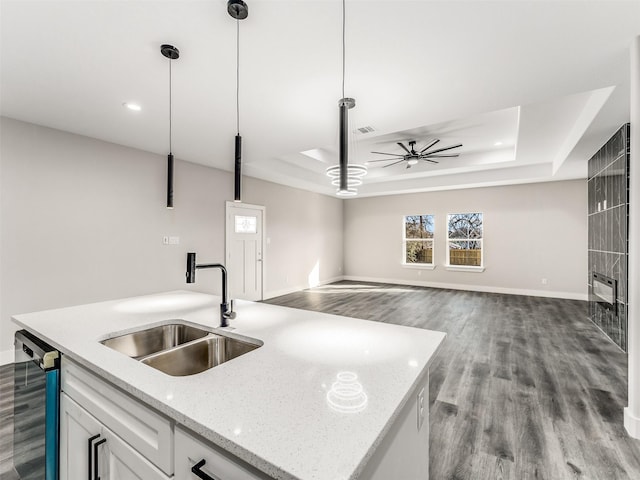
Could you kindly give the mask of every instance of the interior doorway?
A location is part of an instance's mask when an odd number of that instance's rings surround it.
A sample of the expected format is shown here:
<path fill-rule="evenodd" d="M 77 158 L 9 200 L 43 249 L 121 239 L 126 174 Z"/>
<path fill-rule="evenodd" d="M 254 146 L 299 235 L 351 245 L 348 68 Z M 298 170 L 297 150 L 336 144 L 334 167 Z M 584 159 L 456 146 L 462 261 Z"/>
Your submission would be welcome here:
<path fill-rule="evenodd" d="M 264 235 L 265 207 L 233 202 L 226 202 L 226 234 L 225 251 L 226 265 L 229 272 L 229 280 L 230 298 L 235 298 L 256 301 L 263 300 L 264 251 Z"/>

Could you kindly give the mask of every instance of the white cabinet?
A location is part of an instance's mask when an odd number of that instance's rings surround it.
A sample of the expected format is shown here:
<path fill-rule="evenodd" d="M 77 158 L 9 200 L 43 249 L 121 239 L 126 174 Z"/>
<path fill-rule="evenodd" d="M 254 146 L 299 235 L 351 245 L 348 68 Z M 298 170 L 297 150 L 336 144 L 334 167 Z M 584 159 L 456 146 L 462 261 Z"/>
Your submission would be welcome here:
<path fill-rule="evenodd" d="M 60 479 L 66 480 L 169 480 L 174 473 L 174 458 L 176 463 L 174 480 L 212 479 L 217 480 L 263 480 L 271 478 L 250 465 L 193 434 L 129 395 L 63 356 L 62 371 L 60 413 Z M 200 475 L 192 472 L 193 466 L 200 463 Z"/>
<path fill-rule="evenodd" d="M 168 476 L 173 474 L 173 422 L 118 388 L 98 377 L 63 355 L 61 374 L 61 390 L 100 422 L 125 441 Z"/>
<path fill-rule="evenodd" d="M 129 445 L 64 393 L 62 392 L 60 402 L 60 480 L 169 480 L 170 477 L 165 475 Z"/>
<path fill-rule="evenodd" d="M 89 439 L 101 433 L 101 424 L 91 415 L 72 401 L 68 396 L 63 393 L 60 396 L 60 435 L 59 464 L 61 480 L 70 480 L 81 479 L 86 480 L 92 477 L 88 474 L 89 464 Z"/>
<path fill-rule="evenodd" d="M 198 478 L 205 480 L 265 480 L 271 478 L 250 465 L 207 442 L 195 437 L 192 433 L 177 426 L 175 433 L 175 480 L 194 480 Z M 191 471 L 195 465 L 202 474 L 198 475 Z"/>

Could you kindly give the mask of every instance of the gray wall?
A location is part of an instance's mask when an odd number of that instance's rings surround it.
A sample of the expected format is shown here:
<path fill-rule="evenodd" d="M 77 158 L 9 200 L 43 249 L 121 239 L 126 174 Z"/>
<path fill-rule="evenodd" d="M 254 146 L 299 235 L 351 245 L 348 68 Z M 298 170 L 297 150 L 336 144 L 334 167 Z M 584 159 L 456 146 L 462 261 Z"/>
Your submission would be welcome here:
<path fill-rule="evenodd" d="M 203 261 L 218 261 L 224 258 L 224 203 L 233 197 L 231 173 L 180 161 L 176 161 L 175 210 L 165 209 L 166 157 L 8 119 L 1 118 L 0 181 L 0 294 L 0 363 L 11 349 L 14 329 L 9 317 L 14 314 L 176 289 L 219 292 L 218 276 L 201 276 L 195 285 L 184 284 L 186 251 L 196 251 Z M 266 205 L 266 234 L 271 240 L 266 250 L 267 274 L 264 287 L 266 297 L 308 286 L 308 275 L 318 262 L 321 282 L 342 275 L 342 200 L 248 178 L 245 182 L 244 202 Z M 162 242 L 163 235 L 180 236 L 180 245 L 164 246 Z"/>
<path fill-rule="evenodd" d="M 354 199 L 345 202 L 345 273 L 348 278 L 450 288 L 559 297 L 564 298 L 587 299 L 587 189 L 586 180 L 568 181 L 470 189 Z M 486 269 L 483 273 L 446 271 L 446 214 L 482 211 L 484 215 L 484 262 Z M 435 214 L 435 270 L 402 267 L 402 241 L 403 215 Z"/>
<path fill-rule="evenodd" d="M 256 203 L 266 206 L 266 226 L 267 252 L 265 268 L 266 296 L 272 297 L 315 286 L 315 282 L 319 278 L 321 283 L 341 277 L 343 266 L 343 211 L 342 200 L 293 188 L 287 188 L 271 183 L 247 177 L 243 185 L 243 200 L 247 203 Z"/>
<path fill-rule="evenodd" d="M 630 144 L 629 140 L 630 124 L 625 124 L 612 137 L 589 161 L 588 199 L 589 227 L 588 260 L 588 280 L 590 288 L 590 319 L 623 350 L 627 352 L 627 342 L 628 324 L 627 320 L 628 300 L 627 292 L 628 266 L 628 213 L 629 209 L 628 188 L 628 181 L 630 157 Z M 593 282 L 593 273 L 598 273 L 616 281 L 617 287 L 615 302 L 613 308 L 594 295 L 591 289 Z"/>

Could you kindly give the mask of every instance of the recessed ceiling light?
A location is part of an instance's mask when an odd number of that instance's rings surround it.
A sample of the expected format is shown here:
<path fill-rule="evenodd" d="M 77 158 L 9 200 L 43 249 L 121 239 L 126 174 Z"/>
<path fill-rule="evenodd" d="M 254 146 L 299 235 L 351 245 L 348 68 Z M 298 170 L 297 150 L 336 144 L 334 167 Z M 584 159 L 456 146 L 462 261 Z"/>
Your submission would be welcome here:
<path fill-rule="evenodd" d="M 141 106 L 139 105 L 138 104 L 125 102 L 124 104 L 123 102 L 123 106 L 132 111 L 137 111 L 135 112 L 141 111 Z"/>
<path fill-rule="evenodd" d="M 494 146 L 499 146 L 503 145 L 503 142 L 499 141 L 498 141 L 494 143 Z"/>

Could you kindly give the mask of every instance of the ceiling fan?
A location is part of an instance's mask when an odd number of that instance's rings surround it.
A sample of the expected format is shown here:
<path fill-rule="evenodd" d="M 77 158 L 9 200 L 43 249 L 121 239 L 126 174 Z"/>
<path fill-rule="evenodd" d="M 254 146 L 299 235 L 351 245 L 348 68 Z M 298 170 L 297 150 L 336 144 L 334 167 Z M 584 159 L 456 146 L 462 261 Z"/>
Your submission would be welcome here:
<path fill-rule="evenodd" d="M 419 151 L 415 150 L 416 141 L 413 140 L 408 142 L 409 148 L 403 142 L 396 142 L 406 153 L 399 154 L 380 152 L 370 152 L 375 154 L 386 155 L 394 157 L 385 159 L 371 160 L 367 163 L 380 162 L 393 162 L 383 166 L 383 168 L 389 167 L 406 161 L 406 168 L 410 168 L 414 165 L 418 164 L 420 160 L 422 160 L 433 163 L 440 163 L 433 158 L 439 158 L 458 157 L 459 153 L 444 154 L 440 153 L 463 146 L 459 144 L 433 150 L 430 150 L 441 140 L 435 139 Z"/>

